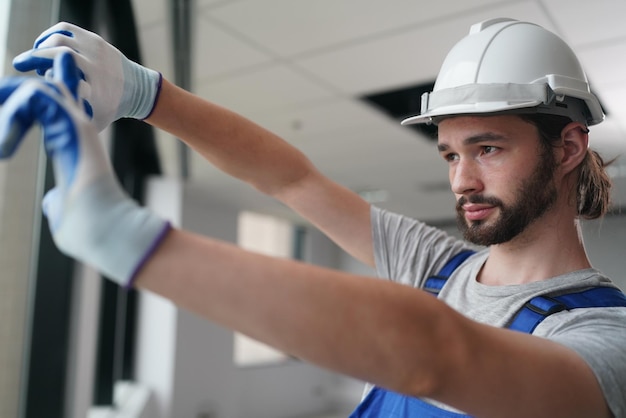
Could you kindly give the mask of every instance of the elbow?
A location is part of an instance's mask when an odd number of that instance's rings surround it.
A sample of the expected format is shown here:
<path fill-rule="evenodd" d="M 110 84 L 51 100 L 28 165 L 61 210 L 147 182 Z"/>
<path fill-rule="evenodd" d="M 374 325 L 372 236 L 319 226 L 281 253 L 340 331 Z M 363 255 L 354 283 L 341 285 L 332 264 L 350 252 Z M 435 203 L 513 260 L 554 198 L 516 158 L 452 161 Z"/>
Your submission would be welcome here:
<path fill-rule="evenodd" d="M 298 195 L 299 191 L 303 189 L 305 183 L 320 173 L 313 166 L 308 160 L 304 159 L 297 164 L 293 163 L 282 170 L 273 172 L 270 176 L 265 177 L 261 176 L 256 176 L 246 181 L 251 184 L 254 188 L 262 193 L 282 201 L 288 201 L 294 194 Z"/>
<path fill-rule="evenodd" d="M 469 320 L 446 306 L 447 312 L 438 315 L 431 323 L 427 342 L 419 362 L 413 366 L 411 370 L 407 370 L 406 379 L 401 383 L 402 387 L 401 391 L 411 396 L 439 400 L 445 399 L 458 383 L 463 380 L 462 376 L 471 370 L 472 364 L 472 345 L 471 328 L 468 324 Z"/>

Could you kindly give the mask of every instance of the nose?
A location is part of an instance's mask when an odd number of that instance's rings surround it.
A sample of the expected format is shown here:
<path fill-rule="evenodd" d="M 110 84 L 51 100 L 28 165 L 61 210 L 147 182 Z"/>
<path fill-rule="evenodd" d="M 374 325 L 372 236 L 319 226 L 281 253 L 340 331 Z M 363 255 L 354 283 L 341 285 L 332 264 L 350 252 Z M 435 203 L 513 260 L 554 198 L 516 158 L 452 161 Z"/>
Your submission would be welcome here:
<path fill-rule="evenodd" d="M 476 162 L 466 158 L 466 159 L 461 158 L 456 164 L 451 165 L 449 174 L 451 187 L 452 191 L 457 195 L 476 193 L 481 192 L 483 188 L 483 184 L 480 175 L 480 170 Z"/>

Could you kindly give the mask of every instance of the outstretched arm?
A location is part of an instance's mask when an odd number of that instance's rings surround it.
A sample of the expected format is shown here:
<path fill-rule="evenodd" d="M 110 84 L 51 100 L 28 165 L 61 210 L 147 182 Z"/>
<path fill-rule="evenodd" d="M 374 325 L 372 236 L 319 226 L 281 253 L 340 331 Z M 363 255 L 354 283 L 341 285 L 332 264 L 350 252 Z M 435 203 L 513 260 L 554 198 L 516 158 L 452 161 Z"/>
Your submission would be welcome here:
<path fill-rule="evenodd" d="M 370 205 L 356 193 L 332 181 L 319 172 L 305 155 L 284 140 L 252 122 L 229 110 L 204 100 L 164 80 L 159 98 L 148 122 L 181 138 L 210 162 L 227 173 L 248 183 L 260 191 L 278 199 L 318 227 L 343 248 L 358 259 L 370 265 L 374 265 L 370 219 Z"/>
<path fill-rule="evenodd" d="M 323 176 L 300 151 L 275 135 L 234 113 L 206 101 L 175 86 L 162 78 L 160 74 L 128 60 L 122 53 L 96 34 L 63 21 L 43 32 L 35 42 L 34 48 L 21 54 L 14 59 L 14 66 L 21 71 L 37 70 L 41 75 L 52 70 L 53 57 L 66 53 L 73 56 L 82 72 L 79 92 L 99 131 L 121 117 L 144 119 L 181 139 L 215 165 L 227 173 L 280 200 L 318 227 L 354 257 L 370 265 L 374 264 L 370 227 L 369 204 L 355 193 Z"/>
<path fill-rule="evenodd" d="M 234 246 L 174 229 L 137 277 L 137 286 L 165 296 L 177 304 L 224 326 L 235 329 L 311 363 L 405 394 L 438 400 L 478 417 L 610 417 L 598 383 L 591 370 L 577 354 L 556 343 L 526 334 L 476 323 L 459 314 L 437 299 L 417 289 L 377 279 L 361 277 L 292 261 L 272 258 L 244 251 Z"/>

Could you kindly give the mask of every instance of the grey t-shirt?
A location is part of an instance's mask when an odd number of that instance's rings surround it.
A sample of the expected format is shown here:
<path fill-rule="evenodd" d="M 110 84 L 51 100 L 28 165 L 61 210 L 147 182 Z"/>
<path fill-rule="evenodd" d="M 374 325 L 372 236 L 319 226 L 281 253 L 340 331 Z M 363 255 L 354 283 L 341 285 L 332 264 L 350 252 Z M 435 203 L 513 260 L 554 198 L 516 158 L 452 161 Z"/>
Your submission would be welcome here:
<path fill-rule="evenodd" d="M 551 315 L 538 325 L 533 334 L 558 342 L 577 352 L 589 365 L 596 375 L 611 410 L 616 418 L 626 418 L 626 307 L 572 309 Z M 440 293 L 439 298 L 468 317 L 479 322 L 500 327 L 506 326 L 508 322 L 528 300 L 535 296 L 548 294 L 556 296 L 569 290 L 595 286 L 614 286 L 610 280 L 595 269 L 587 269 L 528 284 L 501 286 L 487 286 L 476 281 L 477 274 L 489 255 L 488 249 L 481 249 L 455 270 Z M 449 259 L 463 249 L 476 249 L 467 243 L 451 236 L 442 231 L 410 218 L 372 207 L 371 217 L 376 267 L 378 276 L 413 287 L 421 288 L 426 278 L 439 272 Z"/>

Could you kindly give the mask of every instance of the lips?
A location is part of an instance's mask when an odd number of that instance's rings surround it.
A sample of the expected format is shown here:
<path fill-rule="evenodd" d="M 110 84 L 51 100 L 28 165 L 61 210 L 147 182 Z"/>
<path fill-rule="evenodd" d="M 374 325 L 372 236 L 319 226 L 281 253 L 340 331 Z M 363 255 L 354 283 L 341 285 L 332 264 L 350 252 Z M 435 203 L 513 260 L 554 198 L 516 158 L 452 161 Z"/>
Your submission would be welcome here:
<path fill-rule="evenodd" d="M 495 210 L 495 206 L 488 205 L 472 204 L 466 204 L 462 206 L 465 213 L 466 219 L 473 221 L 482 220 L 486 218 Z"/>

